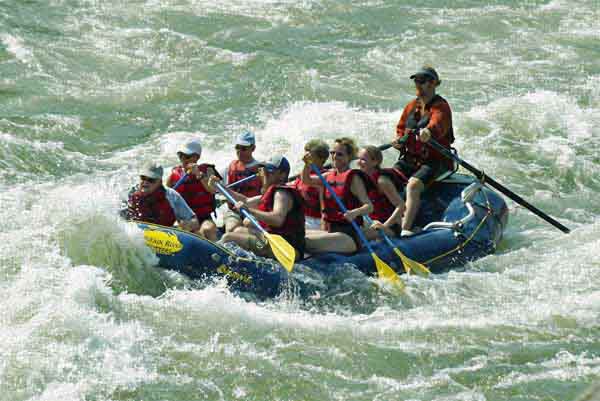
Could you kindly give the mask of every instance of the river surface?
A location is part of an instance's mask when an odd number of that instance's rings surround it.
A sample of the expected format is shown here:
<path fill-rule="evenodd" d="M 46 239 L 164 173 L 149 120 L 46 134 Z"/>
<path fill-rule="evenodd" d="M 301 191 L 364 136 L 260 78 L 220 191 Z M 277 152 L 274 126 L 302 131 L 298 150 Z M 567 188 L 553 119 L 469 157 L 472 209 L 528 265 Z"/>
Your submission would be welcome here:
<path fill-rule="evenodd" d="M 469 1 L 321 0 L 142 0 L 0 0 L 0 401 L 379 400 L 441 401 L 572 400 L 600 376 L 600 8 L 598 1 Z M 361 145 L 389 142 L 403 107 L 415 94 L 409 76 L 424 62 L 435 66 L 443 82 L 437 90 L 452 106 L 459 155 L 573 230 L 568 236 L 509 200 L 510 220 L 498 252 L 455 271 L 429 278 L 407 277 L 407 292 L 400 296 L 382 290 L 376 282 L 352 270 L 318 297 L 304 299 L 289 293 L 268 302 L 230 291 L 223 282 L 198 283 L 156 267 L 156 258 L 144 245 L 139 232 L 115 215 L 143 163 L 154 160 L 169 168 L 176 163 L 176 147 L 195 137 L 203 140 L 203 160 L 223 167 L 234 157 L 233 138 L 246 128 L 256 132 L 258 159 L 280 152 L 289 157 L 294 172 L 300 169 L 303 144 L 313 138 L 355 137 Z M 393 162 L 393 151 L 386 151 L 386 163 Z"/>

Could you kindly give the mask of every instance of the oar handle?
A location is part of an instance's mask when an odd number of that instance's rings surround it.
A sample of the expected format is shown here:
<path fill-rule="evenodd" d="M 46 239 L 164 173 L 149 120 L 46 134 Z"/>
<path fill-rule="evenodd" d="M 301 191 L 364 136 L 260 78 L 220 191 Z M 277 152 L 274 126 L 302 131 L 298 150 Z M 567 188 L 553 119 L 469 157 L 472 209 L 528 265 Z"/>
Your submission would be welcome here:
<path fill-rule="evenodd" d="M 446 157 L 454 160 L 466 169 L 475 175 L 480 180 L 501 192 L 512 200 L 525 207 L 532 212 L 565 233 L 569 233 L 570 229 L 565 226 L 537 208 L 504 186 L 482 172 L 447 149 L 434 139 L 432 138 L 426 143 Z"/>
<path fill-rule="evenodd" d="M 227 188 L 232 188 L 243 183 L 251 180 L 256 178 L 257 176 L 257 174 L 253 174 L 249 176 L 241 179 L 232 183 L 227 185 Z"/>
<path fill-rule="evenodd" d="M 395 248 L 396 246 L 385 232 L 383 228 L 378 230 L 380 235 L 386 242 L 390 247 Z M 373 220 L 367 215 L 363 217 L 369 225 L 373 223 Z"/>
<path fill-rule="evenodd" d="M 184 173 L 177 182 L 173 185 L 172 189 L 176 189 L 188 178 L 188 174 L 186 173 Z"/>
<path fill-rule="evenodd" d="M 315 164 L 311 163 L 310 168 L 316 173 L 323 184 L 330 193 L 336 202 L 342 213 L 346 213 L 348 211 L 344 204 L 334 191 L 330 184 L 326 180 Z M 352 226 L 358 235 L 362 242 L 364 246 L 368 249 L 370 253 L 375 253 L 364 235 L 364 234 L 354 219 L 351 222 Z"/>
<path fill-rule="evenodd" d="M 244 207 L 240 209 L 240 213 L 246 218 L 261 232 L 266 234 L 266 231 L 260 224 L 252 214 Z M 236 201 L 226 188 L 222 184 L 215 182 L 214 184 L 221 194 L 225 196 L 227 200 L 233 204 L 237 203 Z"/>

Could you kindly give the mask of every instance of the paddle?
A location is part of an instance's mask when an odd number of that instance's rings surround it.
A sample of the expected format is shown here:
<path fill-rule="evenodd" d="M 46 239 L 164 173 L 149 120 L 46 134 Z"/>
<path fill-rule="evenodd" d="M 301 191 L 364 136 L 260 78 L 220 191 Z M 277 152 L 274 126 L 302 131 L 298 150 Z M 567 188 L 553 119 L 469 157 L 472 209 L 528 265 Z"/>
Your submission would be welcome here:
<path fill-rule="evenodd" d="M 257 174 L 253 174 L 247 177 L 246 177 L 227 185 L 227 188 L 231 188 L 236 186 L 242 183 L 253 179 L 256 178 Z M 187 179 L 188 175 L 186 172 L 173 186 L 172 189 L 176 189 Z"/>
<path fill-rule="evenodd" d="M 354 230 L 355 230 L 364 246 L 368 249 L 375 263 L 379 278 L 387 280 L 402 289 L 406 286 L 404 283 L 392 268 L 377 256 L 360 228 L 353 219 L 351 223 Z M 313 163 L 310 164 L 311 169 L 315 172 L 323 184 L 335 200 L 342 213 L 346 213 L 348 210 L 321 173 L 318 167 Z"/>
<path fill-rule="evenodd" d="M 273 253 L 276 258 L 288 272 L 292 271 L 296 257 L 296 251 L 293 246 L 286 241 L 282 236 L 270 233 L 266 231 L 246 208 L 241 208 L 240 213 L 250 221 L 256 229 L 260 231 L 271 247 Z M 215 182 L 214 184 L 221 194 L 223 194 L 229 202 L 235 205 L 236 201 L 226 188 L 222 184 Z"/>
<path fill-rule="evenodd" d="M 463 167 L 471 172 L 480 180 L 484 183 L 489 185 L 501 192 L 517 203 L 525 207 L 532 212 L 565 233 L 569 233 L 570 229 L 560 223 L 537 208 L 529 203 L 525 200 L 476 168 L 456 155 L 440 144 L 434 139 L 431 137 L 427 144 L 446 157 L 455 161 Z"/>
<path fill-rule="evenodd" d="M 407 273 L 414 271 L 426 276 L 430 273 L 430 270 L 424 265 L 420 263 L 409 258 L 401 252 L 385 232 L 383 229 L 379 229 L 378 231 L 380 235 L 384 240 L 393 250 L 399 257 Z M 364 217 L 368 224 L 372 224 L 373 220 L 368 216 L 364 216 Z"/>

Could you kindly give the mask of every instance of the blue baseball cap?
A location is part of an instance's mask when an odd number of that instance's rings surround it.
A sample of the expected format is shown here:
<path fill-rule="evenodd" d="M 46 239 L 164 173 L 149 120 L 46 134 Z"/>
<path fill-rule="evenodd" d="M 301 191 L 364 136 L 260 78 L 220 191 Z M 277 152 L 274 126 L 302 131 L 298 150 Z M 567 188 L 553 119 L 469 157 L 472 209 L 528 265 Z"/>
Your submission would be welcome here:
<path fill-rule="evenodd" d="M 237 137 L 235 145 L 248 146 L 255 145 L 255 134 L 249 131 L 246 131 L 242 133 Z"/>
<path fill-rule="evenodd" d="M 289 173 L 290 169 L 290 165 L 288 160 L 282 155 L 277 154 L 272 156 L 269 160 L 260 164 L 263 167 L 269 172 L 273 172 L 277 170 L 282 171 Z"/>

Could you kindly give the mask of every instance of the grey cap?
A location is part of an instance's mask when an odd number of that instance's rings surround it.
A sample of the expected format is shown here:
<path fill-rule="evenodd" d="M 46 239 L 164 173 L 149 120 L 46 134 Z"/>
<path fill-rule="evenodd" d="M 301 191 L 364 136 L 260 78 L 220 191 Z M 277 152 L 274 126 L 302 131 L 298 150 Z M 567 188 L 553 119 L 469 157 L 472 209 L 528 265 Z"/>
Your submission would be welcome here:
<path fill-rule="evenodd" d="M 410 79 L 413 79 L 417 77 L 427 77 L 436 81 L 439 81 L 439 77 L 437 73 L 433 67 L 429 66 L 422 66 L 419 70 L 412 75 L 411 74 Z"/>
<path fill-rule="evenodd" d="M 193 140 L 189 142 L 188 142 L 178 148 L 177 154 L 182 153 L 188 155 L 196 154 L 201 157 L 202 151 L 202 146 L 200 140 Z"/>
<path fill-rule="evenodd" d="M 245 131 L 237 137 L 235 145 L 248 146 L 255 145 L 255 134 L 249 131 Z"/>
<path fill-rule="evenodd" d="M 139 174 L 140 176 L 144 176 L 149 178 L 158 179 L 162 179 L 163 173 L 163 167 L 153 162 L 144 165 Z"/>

